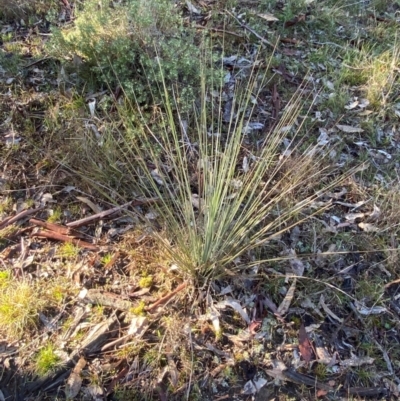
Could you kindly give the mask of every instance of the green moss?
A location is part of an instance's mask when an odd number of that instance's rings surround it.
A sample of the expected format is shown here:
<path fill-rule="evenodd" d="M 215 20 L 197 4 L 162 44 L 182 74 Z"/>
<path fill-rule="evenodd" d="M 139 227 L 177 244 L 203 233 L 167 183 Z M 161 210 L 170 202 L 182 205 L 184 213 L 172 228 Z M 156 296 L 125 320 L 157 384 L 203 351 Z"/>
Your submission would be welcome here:
<path fill-rule="evenodd" d="M 55 353 L 56 349 L 53 344 L 49 343 L 43 348 L 38 352 L 35 358 L 35 362 L 34 371 L 40 376 L 44 376 L 49 373 L 55 370 L 60 365 L 61 361 L 60 357 Z"/>
<path fill-rule="evenodd" d="M 145 314 L 145 303 L 142 301 L 140 301 L 138 305 L 136 307 L 132 307 L 130 310 L 130 314 L 131 313 L 138 316 L 144 316 Z"/>
<path fill-rule="evenodd" d="M 148 288 L 152 286 L 153 282 L 153 277 L 151 276 L 144 276 L 139 280 L 138 284 L 140 288 Z"/>

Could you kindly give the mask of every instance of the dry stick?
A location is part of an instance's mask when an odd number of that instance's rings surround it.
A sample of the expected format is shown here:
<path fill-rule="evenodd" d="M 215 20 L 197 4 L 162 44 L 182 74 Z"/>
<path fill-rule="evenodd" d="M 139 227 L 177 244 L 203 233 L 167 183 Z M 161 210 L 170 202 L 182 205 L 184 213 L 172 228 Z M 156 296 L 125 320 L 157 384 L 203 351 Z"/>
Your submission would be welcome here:
<path fill-rule="evenodd" d="M 150 311 L 155 308 L 159 305 L 166 302 L 176 294 L 182 290 L 187 286 L 187 283 L 185 282 L 181 284 L 173 291 L 161 298 L 157 301 L 151 305 L 145 308 L 146 311 Z"/>
<path fill-rule="evenodd" d="M 223 29 L 208 27 L 207 26 L 195 25 L 194 28 L 199 29 L 209 30 L 214 32 L 218 32 L 225 33 L 230 35 L 235 36 L 239 38 L 243 39 L 245 38 L 241 35 L 234 32 L 225 30 Z"/>
<path fill-rule="evenodd" d="M 99 247 L 93 244 L 71 237 L 58 233 L 54 232 L 46 231 L 41 230 L 36 233 L 32 233 L 31 235 L 32 237 L 36 237 L 47 238 L 72 243 L 76 245 L 90 250 L 96 251 L 100 248 Z"/>
<path fill-rule="evenodd" d="M 239 24 L 239 25 L 247 30 L 257 37 L 262 43 L 270 46 L 274 48 L 275 50 L 276 46 L 264 38 L 256 32 L 251 28 L 242 22 L 232 13 L 227 10 L 225 10 L 228 14 L 234 18 Z"/>
<path fill-rule="evenodd" d="M 129 206 L 137 206 L 149 203 L 157 202 L 158 198 L 150 198 L 152 199 L 140 200 L 134 200 L 126 203 L 120 206 L 115 207 L 111 209 L 89 216 L 73 222 L 67 223 L 66 226 L 72 228 L 81 226 L 96 219 L 102 219 L 102 218 L 121 210 Z"/>
<path fill-rule="evenodd" d="M 29 221 L 30 223 L 44 228 L 57 233 L 64 235 L 70 235 L 71 233 L 71 229 L 67 227 L 60 225 L 43 221 L 35 219 L 30 219 Z"/>
<path fill-rule="evenodd" d="M 43 209 L 43 207 L 39 207 L 41 208 L 25 210 L 21 212 L 15 216 L 10 218 L 10 217 L 7 218 L 0 222 L 0 229 L 2 229 L 27 216 L 39 211 Z"/>

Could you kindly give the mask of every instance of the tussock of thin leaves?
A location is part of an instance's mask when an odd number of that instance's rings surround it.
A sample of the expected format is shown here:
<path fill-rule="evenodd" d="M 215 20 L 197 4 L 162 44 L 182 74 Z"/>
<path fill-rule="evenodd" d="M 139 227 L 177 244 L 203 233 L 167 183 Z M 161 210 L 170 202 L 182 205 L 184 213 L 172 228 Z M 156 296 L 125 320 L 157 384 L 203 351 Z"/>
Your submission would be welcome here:
<path fill-rule="evenodd" d="M 232 94 L 229 120 L 226 119 L 226 106 L 222 90 L 215 100 L 203 82 L 202 99 L 194 105 L 192 114 L 184 115 L 174 111 L 177 102 L 169 97 L 167 87 L 163 88 L 166 100 L 162 110 L 155 111 L 150 119 L 137 105 L 127 104 L 119 109 L 121 121 L 117 134 L 106 136 L 104 140 L 109 146 L 94 146 L 98 159 L 92 166 L 97 167 L 90 178 L 104 175 L 111 177 L 116 169 L 119 177 L 119 189 L 134 196 L 159 198 L 155 208 L 158 218 L 147 222 L 153 225 L 154 233 L 160 240 L 168 254 L 181 270 L 195 277 L 215 277 L 221 274 L 247 252 L 264 244 L 273 237 L 285 231 L 306 218 L 311 212 L 303 213 L 324 190 L 338 183 L 338 179 L 331 179 L 324 172 L 322 167 L 325 153 L 317 146 L 300 151 L 297 134 L 301 129 L 299 114 L 304 104 L 302 90 L 296 92 L 274 129 L 263 137 L 256 147 L 249 145 L 248 135 L 243 134 L 261 106 L 256 100 L 264 89 L 265 78 L 253 72 L 246 86 Z M 100 188 L 106 195 L 110 195 L 113 188 Z M 106 166 L 102 160 L 107 161 L 111 158 L 116 161 Z M 93 150 L 93 144 L 85 144 Z"/>

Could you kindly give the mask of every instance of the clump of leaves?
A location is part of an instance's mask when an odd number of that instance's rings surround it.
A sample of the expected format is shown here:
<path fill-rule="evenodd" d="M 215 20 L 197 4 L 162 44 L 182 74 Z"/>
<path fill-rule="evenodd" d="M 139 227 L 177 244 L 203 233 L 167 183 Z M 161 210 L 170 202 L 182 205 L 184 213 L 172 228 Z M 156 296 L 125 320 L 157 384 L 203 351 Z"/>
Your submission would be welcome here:
<path fill-rule="evenodd" d="M 61 362 L 61 358 L 57 355 L 55 345 L 49 342 L 46 346 L 39 350 L 35 358 L 34 363 L 34 370 L 36 374 L 40 376 L 44 376 L 49 373 L 53 371 L 60 366 Z"/>
<path fill-rule="evenodd" d="M 49 49 L 52 54 L 64 60 L 71 60 L 78 56 L 84 60 L 84 69 L 89 70 L 90 77 L 95 77 L 95 85 L 100 86 L 106 84 L 112 88 L 122 86 L 126 94 L 132 98 L 133 94 L 139 103 L 149 103 L 149 86 L 160 87 L 164 80 L 179 93 L 181 106 L 194 98 L 194 88 L 199 87 L 198 60 L 201 51 L 194 43 L 193 35 L 182 27 L 182 20 L 172 2 L 168 0 L 137 0 L 115 4 L 111 8 L 109 0 L 88 0 L 76 12 L 76 18 L 72 27 L 54 31 Z M 162 95 L 162 91 L 157 92 Z"/>
<path fill-rule="evenodd" d="M 18 339 L 35 327 L 37 326 L 39 312 L 43 310 L 45 306 L 45 301 L 38 296 L 38 292 L 34 284 L 24 281 L 10 280 L 8 272 L 2 272 L 0 299 L 0 333 L 11 339 Z"/>

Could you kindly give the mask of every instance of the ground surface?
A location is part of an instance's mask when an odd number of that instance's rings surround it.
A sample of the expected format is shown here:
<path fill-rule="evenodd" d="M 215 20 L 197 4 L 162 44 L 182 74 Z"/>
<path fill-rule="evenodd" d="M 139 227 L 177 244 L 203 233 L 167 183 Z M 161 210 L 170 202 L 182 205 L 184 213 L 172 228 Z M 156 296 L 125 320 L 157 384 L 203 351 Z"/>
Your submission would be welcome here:
<path fill-rule="evenodd" d="M 81 175 L 83 162 L 70 146 L 75 134 L 89 125 L 101 129 L 113 120 L 112 88 L 97 88 L 97 92 L 75 79 L 79 74 L 69 64 L 66 79 L 61 62 L 46 53 L 45 42 L 49 40 L 51 24 L 62 27 L 74 21 L 73 9 L 65 1 L 51 9 L 53 18 L 38 18 L 31 9 L 29 17 L 5 15 L 1 21 L 0 54 L 0 219 L 0 326 L 9 327 L 0 341 L 0 400 L 78 399 L 87 400 L 283 400 L 398 399 L 400 392 L 400 287 L 398 234 L 400 219 L 399 165 L 400 161 L 400 54 L 396 33 L 400 23 L 400 3 L 379 1 L 350 4 L 341 1 L 309 2 L 266 1 L 184 2 L 178 5 L 195 31 L 226 39 L 225 57 L 232 57 L 226 71 L 244 70 L 238 59 L 254 63 L 254 49 L 260 45 L 260 60 L 275 54 L 267 68 L 272 77 L 261 106 L 265 114 L 262 131 L 255 134 L 255 143 L 272 129 L 285 105 L 308 73 L 303 102 L 314 96 L 305 132 L 306 144 L 318 143 L 327 148 L 336 171 L 356 165 L 363 167 L 317 201 L 329 208 L 271 241 L 265 250 L 243 257 L 249 263 L 268 256 L 272 261 L 254 265 L 240 274 L 227 275 L 200 288 L 195 281 L 176 273 L 147 228 L 137 223 L 131 211 L 151 213 L 151 202 L 146 200 L 115 209 L 113 213 L 100 214 L 115 207 L 85 182 Z M 93 98 L 109 112 L 106 119 L 99 108 L 95 120 L 88 106 Z"/>

